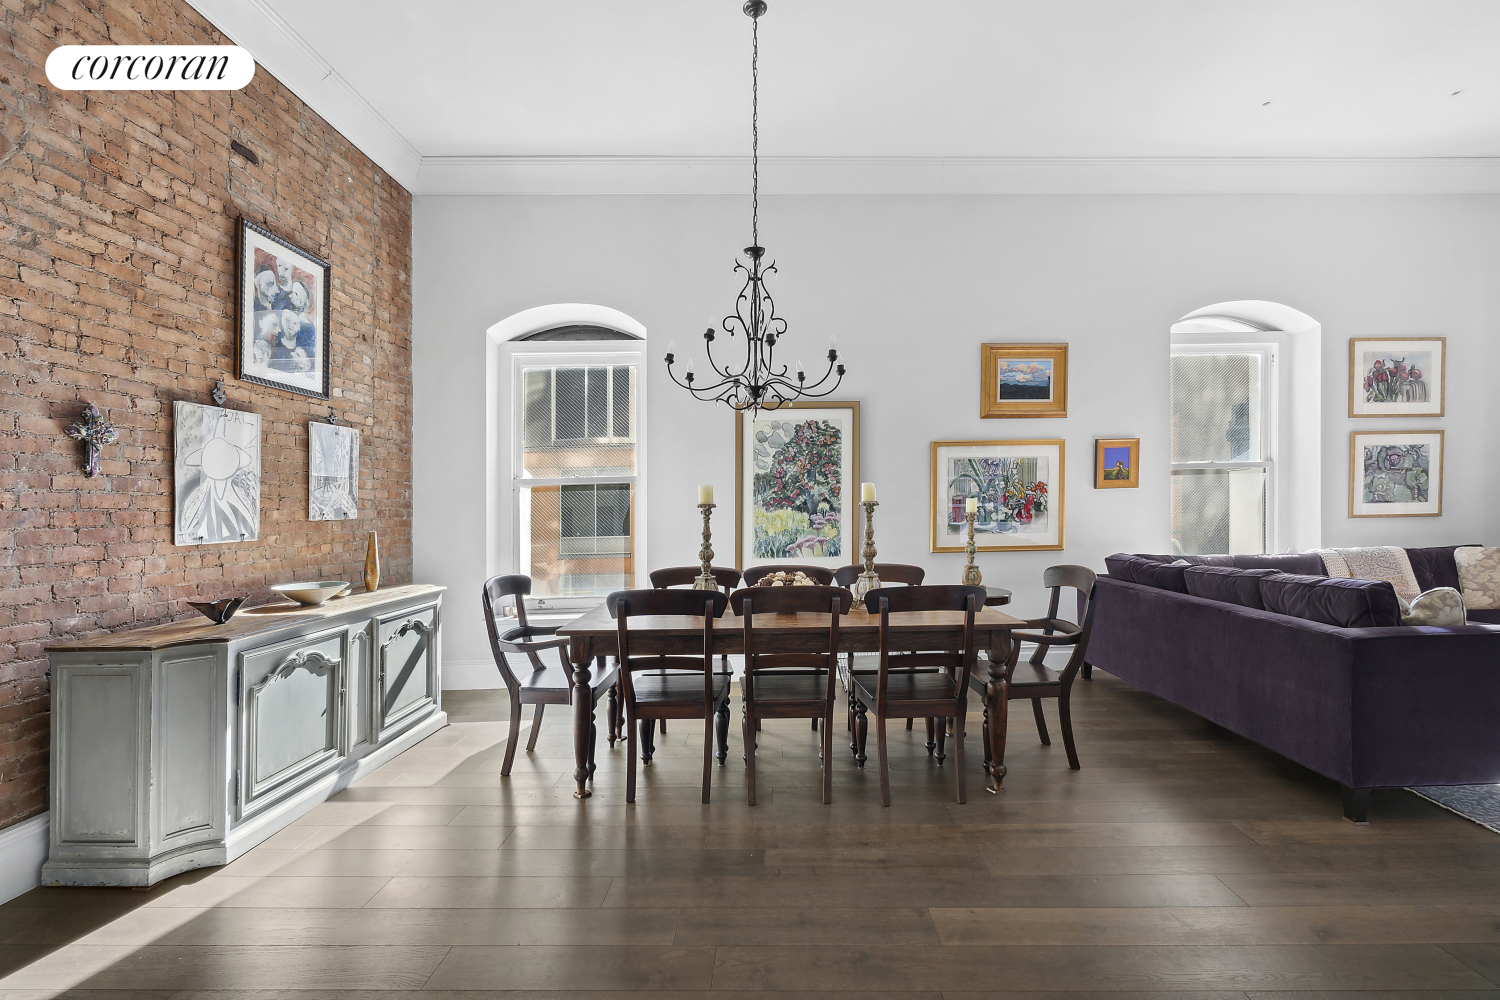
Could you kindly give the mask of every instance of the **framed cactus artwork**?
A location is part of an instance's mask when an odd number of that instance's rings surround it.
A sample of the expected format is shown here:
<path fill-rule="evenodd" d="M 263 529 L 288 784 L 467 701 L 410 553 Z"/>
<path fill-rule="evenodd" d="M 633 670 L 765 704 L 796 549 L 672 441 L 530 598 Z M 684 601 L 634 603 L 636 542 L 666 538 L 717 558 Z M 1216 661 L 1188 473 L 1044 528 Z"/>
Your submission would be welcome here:
<path fill-rule="evenodd" d="M 788 562 L 836 568 L 858 562 L 859 402 L 789 402 L 773 410 L 736 414 L 736 564 L 739 568 L 770 562 Z"/>
<path fill-rule="evenodd" d="M 930 548 L 932 552 L 964 552 L 967 533 L 967 501 L 975 500 L 975 532 L 978 552 L 1063 549 L 1064 531 L 1064 441 L 1060 439 L 996 441 L 938 441 L 931 444 L 932 494 Z"/>

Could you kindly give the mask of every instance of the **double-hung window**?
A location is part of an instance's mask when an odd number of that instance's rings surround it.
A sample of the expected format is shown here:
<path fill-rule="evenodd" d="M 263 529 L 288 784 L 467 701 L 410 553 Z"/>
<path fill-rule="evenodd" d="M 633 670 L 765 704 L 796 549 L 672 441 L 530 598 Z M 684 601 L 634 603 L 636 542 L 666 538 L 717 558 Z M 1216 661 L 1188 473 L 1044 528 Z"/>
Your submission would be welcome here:
<path fill-rule="evenodd" d="M 549 352 L 516 352 L 511 360 L 514 407 L 512 493 L 514 499 L 516 571 L 532 577 L 532 597 L 553 606 L 600 598 L 612 591 L 636 586 L 642 472 L 641 352 Z"/>
<path fill-rule="evenodd" d="M 1277 343 L 1174 343 L 1170 360 L 1171 424 L 1171 544 L 1175 554 L 1232 553 L 1259 553 L 1275 551 L 1275 531 L 1277 411 Z"/>

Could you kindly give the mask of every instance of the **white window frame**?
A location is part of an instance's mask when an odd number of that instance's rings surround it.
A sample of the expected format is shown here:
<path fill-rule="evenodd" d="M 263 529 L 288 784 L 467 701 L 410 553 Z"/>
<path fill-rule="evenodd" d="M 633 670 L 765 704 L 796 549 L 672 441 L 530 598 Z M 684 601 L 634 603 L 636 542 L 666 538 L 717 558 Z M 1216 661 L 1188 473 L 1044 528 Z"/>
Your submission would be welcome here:
<path fill-rule="evenodd" d="M 1265 553 L 1279 552 L 1280 526 L 1288 498 L 1283 488 L 1283 477 L 1279 474 L 1278 459 L 1286 450 L 1283 435 L 1290 425 L 1281 412 L 1283 401 L 1289 398 L 1283 368 L 1278 362 L 1285 353 L 1287 335 L 1277 331 L 1216 334 L 1171 334 L 1171 356 L 1202 355 L 1257 354 L 1262 360 L 1260 435 L 1262 458 L 1257 460 L 1190 462 L 1169 462 L 1169 475 L 1177 470 L 1266 468 Z"/>
<path fill-rule="evenodd" d="M 645 588 L 647 540 L 646 481 L 647 458 L 646 411 L 646 341 L 523 341 L 501 343 L 497 373 L 510 404 L 498 408 L 496 434 L 508 455 L 503 474 L 508 482 L 508 509 L 500 514 L 509 538 L 508 573 L 525 573 L 529 565 L 529 540 L 521 529 L 528 521 L 522 487 L 633 483 L 634 588 Z M 524 477 L 521 446 L 524 429 L 521 368 L 539 365 L 592 366 L 634 365 L 636 370 L 632 429 L 636 450 L 636 475 L 629 476 Z M 541 611 L 568 612 L 588 610 L 598 605 L 605 594 L 568 597 L 527 597 L 527 606 Z M 580 442 L 611 443 L 604 439 L 580 438 Z"/>

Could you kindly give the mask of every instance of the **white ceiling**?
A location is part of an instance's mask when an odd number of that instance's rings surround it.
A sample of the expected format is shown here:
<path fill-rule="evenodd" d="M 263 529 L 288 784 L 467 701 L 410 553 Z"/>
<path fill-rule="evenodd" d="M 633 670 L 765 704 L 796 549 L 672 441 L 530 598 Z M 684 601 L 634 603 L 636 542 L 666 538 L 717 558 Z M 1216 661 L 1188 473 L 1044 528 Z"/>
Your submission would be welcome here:
<path fill-rule="evenodd" d="M 1397 159 L 1500 158 L 1500 1 L 1476 0 L 924 0 L 773 0 L 761 26 L 762 154 L 771 158 L 934 162 L 1122 161 Z M 743 157 L 748 151 L 750 22 L 734 0 L 193 0 L 198 8 L 403 182 L 461 167 L 476 179 L 493 167 L 544 167 L 562 157 L 682 163 L 696 158 Z M 374 127 L 380 141 L 360 141 Z"/>

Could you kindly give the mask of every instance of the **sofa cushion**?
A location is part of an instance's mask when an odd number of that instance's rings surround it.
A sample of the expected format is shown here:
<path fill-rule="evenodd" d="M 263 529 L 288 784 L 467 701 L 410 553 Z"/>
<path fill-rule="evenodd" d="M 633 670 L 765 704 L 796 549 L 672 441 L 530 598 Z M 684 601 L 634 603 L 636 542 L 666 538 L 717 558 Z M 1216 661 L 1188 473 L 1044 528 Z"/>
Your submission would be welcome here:
<path fill-rule="evenodd" d="M 1265 606 L 1260 593 L 1260 579 L 1278 572 L 1272 569 L 1238 569 L 1231 567 L 1204 565 L 1188 566 L 1183 573 L 1189 595 L 1264 611 Z"/>
<path fill-rule="evenodd" d="M 1477 542 L 1462 546 L 1449 546 L 1418 548 L 1409 548 L 1405 550 L 1412 569 L 1420 588 L 1425 591 L 1441 587 L 1450 587 L 1462 590 L 1455 561 L 1455 549 L 1462 547 L 1479 547 Z"/>
<path fill-rule="evenodd" d="M 1126 553 L 1116 553 L 1105 557 L 1105 561 L 1108 573 L 1111 577 L 1130 583 L 1140 583 L 1137 578 L 1136 567 L 1148 561 L 1144 557 Z"/>
<path fill-rule="evenodd" d="M 1466 608 L 1466 616 L 1468 624 L 1484 624 L 1500 626 L 1500 609 L 1480 609 Z"/>
<path fill-rule="evenodd" d="M 1465 603 L 1461 594 L 1456 588 L 1443 587 L 1429 590 L 1419 595 L 1416 600 L 1408 602 L 1398 596 L 1401 607 L 1401 624 L 1409 626 L 1456 626 L 1466 624 Z"/>
<path fill-rule="evenodd" d="M 1136 567 L 1137 582 L 1144 585 L 1178 593 L 1188 593 L 1184 572 L 1193 567 L 1188 563 L 1180 561 L 1169 563 L 1161 563 L 1146 561 Z"/>
<path fill-rule="evenodd" d="M 1155 562 L 1168 564 L 1178 561 L 1184 561 L 1191 565 L 1212 565 L 1229 567 L 1233 566 L 1234 556 L 1223 554 L 1178 555 L 1156 554 L 1139 554 L 1141 558 Z"/>
<path fill-rule="evenodd" d="M 1389 582 L 1283 574 L 1274 574 L 1260 579 L 1261 596 L 1267 611 L 1345 628 L 1398 626 L 1400 622 L 1400 606 L 1394 589 Z"/>
<path fill-rule="evenodd" d="M 1492 547 L 1457 548 L 1454 556 L 1464 598 L 1470 608 L 1482 610 L 1500 609 L 1500 548 Z"/>
<path fill-rule="evenodd" d="M 1272 569 L 1291 574 L 1318 576 L 1326 576 L 1321 558 L 1315 553 L 1299 553 L 1244 554 L 1231 556 L 1231 566 L 1242 569 Z"/>

